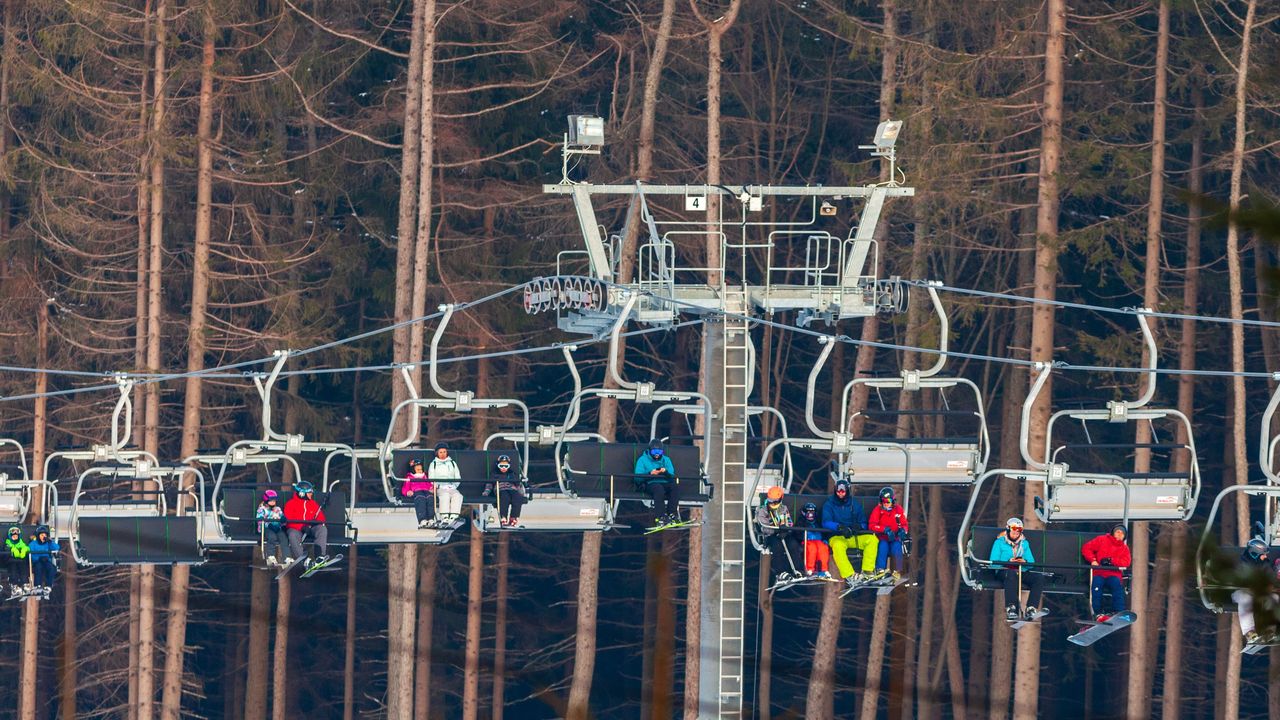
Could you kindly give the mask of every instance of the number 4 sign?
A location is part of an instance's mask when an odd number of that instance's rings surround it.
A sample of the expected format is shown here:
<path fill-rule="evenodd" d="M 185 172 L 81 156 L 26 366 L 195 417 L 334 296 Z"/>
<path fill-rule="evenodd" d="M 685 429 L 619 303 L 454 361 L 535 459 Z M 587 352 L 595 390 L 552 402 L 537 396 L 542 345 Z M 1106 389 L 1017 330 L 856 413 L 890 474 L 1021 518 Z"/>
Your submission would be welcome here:
<path fill-rule="evenodd" d="M 684 197 L 686 211 L 698 211 L 706 209 L 706 196 L 694 196 L 690 195 Z"/>

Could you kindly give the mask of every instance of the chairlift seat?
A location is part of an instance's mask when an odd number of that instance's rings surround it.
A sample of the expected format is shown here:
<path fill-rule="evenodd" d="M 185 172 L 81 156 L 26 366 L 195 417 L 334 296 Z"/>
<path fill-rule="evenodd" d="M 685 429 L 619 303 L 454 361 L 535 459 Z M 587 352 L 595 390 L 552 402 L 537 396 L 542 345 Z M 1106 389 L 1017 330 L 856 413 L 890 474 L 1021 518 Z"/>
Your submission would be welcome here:
<path fill-rule="evenodd" d="M 649 495 L 637 486 L 646 477 L 635 475 L 635 465 L 638 458 L 648 451 L 648 443 L 620 443 L 578 442 L 568 446 L 565 467 L 571 490 L 579 497 L 615 500 L 649 500 Z M 711 488 L 702 470 L 700 450 L 695 446 L 669 445 L 664 448 L 676 471 L 675 481 L 679 488 L 681 505 L 702 507 L 710 500 Z"/>
<path fill-rule="evenodd" d="M 280 484 L 264 484 L 247 487 L 221 487 L 220 507 L 215 509 L 222 540 L 210 544 L 225 545 L 258 544 L 262 539 L 257 527 L 256 511 L 264 490 L 280 488 Z M 352 542 L 348 532 L 347 511 L 347 494 L 345 490 L 334 490 L 329 493 L 328 501 L 323 508 L 328 529 L 328 545 L 347 546 Z M 286 491 L 279 496 L 279 505 L 282 509 L 291 495 Z"/>
<path fill-rule="evenodd" d="M 578 532 L 604 531 L 612 527 L 612 514 L 608 500 L 601 498 L 576 497 L 563 494 L 546 494 L 525 503 L 521 511 L 519 526 L 519 531 L 545 531 Z M 477 523 L 484 532 L 498 532 L 502 530 L 496 506 L 492 506 L 476 512 Z"/>
<path fill-rule="evenodd" d="M 0 493 L 0 523 L 11 525 L 16 523 L 23 518 L 25 502 L 22 491 L 6 491 Z"/>
<path fill-rule="evenodd" d="M 1125 519 L 1125 486 L 1103 476 L 1068 472 L 1064 479 L 1046 482 L 1047 497 L 1042 510 L 1037 511 L 1045 521 L 1120 521 Z M 1190 475 L 1183 473 L 1113 473 L 1129 481 L 1128 520 L 1175 521 L 1185 519 L 1193 501 Z"/>
<path fill-rule="evenodd" d="M 913 438 L 911 441 L 880 445 L 855 445 L 847 455 L 848 480 L 853 484 L 868 485 L 902 484 L 910 471 L 910 482 L 914 485 L 972 485 L 980 471 L 981 460 L 978 445 L 973 442 L 951 442 L 959 439 L 934 443 L 930 440 Z"/>
<path fill-rule="evenodd" d="M 450 539 L 454 529 L 418 529 L 415 511 L 413 505 L 396 505 L 388 503 L 358 505 L 351 511 L 350 522 L 355 531 L 358 543 L 363 545 L 380 544 L 443 544 Z"/>
<path fill-rule="evenodd" d="M 197 518 L 193 516 L 129 517 L 80 517 L 74 536 L 80 561 L 85 565 L 186 564 L 200 564 L 206 560 L 198 537 Z"/>
<path fill-rule="evenodd" d="M 1052 530 L 1029 530 L 1024 530 L 1024 536 L 1036 561 L 1030 567 L 1049 573 L 1044 579 L 1044 592 L 1068 594 L 1084 594 L 1090 591 L 1091 573 L 1081 554 L 1082 547 L 1101 533 Z M 970 529 L 965 555 L 969 576 L 977 585 L 976 589 L 990 590 L 1003 588 L 1003 569 L 994 569 L 987 562 L 992 545 L 1005 528 L 977 526 Z"/>
<path fill-rule="evenodd" d="M 457 482 L 465 505 L 490 505 L 495 502 L 492 487 L 497 477 L 496 464 L 498 457 L 506 455 L 511 458 L 512 467 L 511 474 L 517 477 L 521 476 L 520 454 L 513 450 L 501 450 L 451 449 L 449 455 L 457 464 L 461 478 Z M 435 449 L 417 448 L 406 448 L 393 451 L 391 468 L 397 482 L 402 482 L 407 475 L 409 463 L 416 458 L 429 467 Z M 392 486 L 399 498 L 399 485 Z M 490 490 L 489 494 L 485 494 L 486 489 Z"/>

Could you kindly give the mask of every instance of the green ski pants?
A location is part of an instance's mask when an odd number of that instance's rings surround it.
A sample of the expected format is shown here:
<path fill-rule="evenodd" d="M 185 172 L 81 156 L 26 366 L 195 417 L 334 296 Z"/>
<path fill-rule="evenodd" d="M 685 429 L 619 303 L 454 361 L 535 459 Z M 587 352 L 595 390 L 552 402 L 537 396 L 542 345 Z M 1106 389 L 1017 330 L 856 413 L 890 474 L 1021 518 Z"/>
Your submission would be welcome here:
<path fill-rule="evenodd" d="M 838 535 L 831 536 L 829 542 L 836 565 L 842 577 L 847 578 L 855 574 L 848 556 L 848 549 L 852 547 L 862 551 L 861 571 L 865 573 L 874 571 L 879 540 L 872 534 L 858 534 L 848 538 Z"/>

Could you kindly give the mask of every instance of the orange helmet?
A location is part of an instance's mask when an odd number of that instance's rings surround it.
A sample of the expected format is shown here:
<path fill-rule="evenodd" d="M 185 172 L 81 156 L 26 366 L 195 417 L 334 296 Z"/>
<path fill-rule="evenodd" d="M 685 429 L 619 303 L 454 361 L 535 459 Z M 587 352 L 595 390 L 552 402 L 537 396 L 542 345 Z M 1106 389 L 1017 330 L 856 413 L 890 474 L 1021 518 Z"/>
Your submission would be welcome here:
<path fill-rule="evenodd" d="M 769 501 L 779 501 L 783 498 L 784 492 L 780 486 L 771 486 L 767 492 L 767 497 Z"/>

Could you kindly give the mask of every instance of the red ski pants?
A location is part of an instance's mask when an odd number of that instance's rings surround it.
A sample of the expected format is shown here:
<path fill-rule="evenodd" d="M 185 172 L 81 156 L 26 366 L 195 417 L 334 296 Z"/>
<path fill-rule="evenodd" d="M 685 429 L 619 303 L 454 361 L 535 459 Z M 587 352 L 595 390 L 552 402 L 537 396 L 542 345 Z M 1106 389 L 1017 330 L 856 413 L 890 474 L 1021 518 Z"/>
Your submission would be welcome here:
<path fill-rule="evenodd" d="M 823 572 L 829 572 L 830 550 L 826 542 L 819 540 L 806 540 L 805 545 L 805 567 L 807 572 L 814 572 L 816 564 L 816 569 Z"/>

